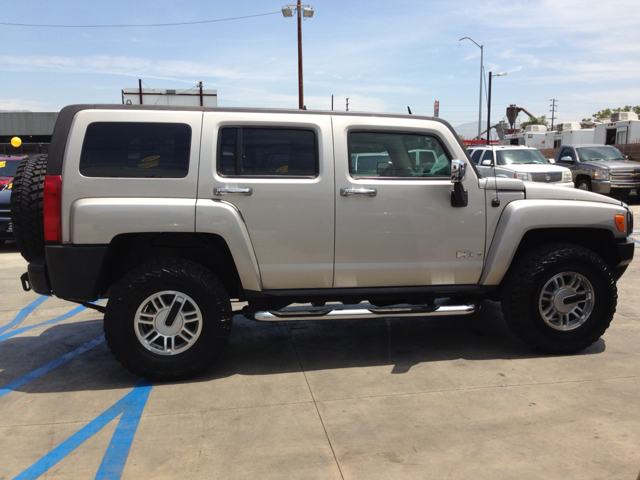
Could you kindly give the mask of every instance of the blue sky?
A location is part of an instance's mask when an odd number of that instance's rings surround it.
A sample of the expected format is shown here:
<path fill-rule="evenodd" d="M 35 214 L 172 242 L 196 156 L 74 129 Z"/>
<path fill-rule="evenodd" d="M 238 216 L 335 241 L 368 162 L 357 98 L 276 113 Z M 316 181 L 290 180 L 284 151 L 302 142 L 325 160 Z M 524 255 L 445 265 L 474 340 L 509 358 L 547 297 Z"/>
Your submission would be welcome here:
<path fill-rule="evenodd" d="M 455 126 L 478 120 L 480 49 L 462 37 L 469 36 L 484 45 L 485 72 L 509 72 L 508 76 L 493 79 L 491 120 L 503 119 L 508 104 L 523 106 L 535 115 L 550 115 L 550 98 L 558 99 L 557 121 L 578 121 L 603 108 L 640 104 L 640 17 L 637 0 L 599 1 L 586 0 L 494 1 L 338 1 L 321 0 L 309 3 L 315 8 L 315 17 L 303 22 L 305 104 L 310 109 L 330 109 L 332 93 L 335 97 L 335 109 L 344 110 L 346 96 L 353 111 L 405 113 L 408 104 L 415 114 L 432 115 L 434 100 L 440 100 L 440 116 Z M 189 88 L 202 81 L 205 88 L 218 90 L 219 106 L 297 108 L 297 22 L 278 13 L 284 3 L 249 0 L 222 0 L 44 1 L 0 1 L 2 22 L 75 25 L 188 22 L 278 12 L 274 15 L 189 26 L 135 28 L 35 28 L 0 25 L 0 110 L 54 111 L 73 103 L 121 103 L 121 88 L 138 86 L 138 78 L 151 88 Z M 486 119 L 486 98 L 483 98 L 483 119 Z"/>

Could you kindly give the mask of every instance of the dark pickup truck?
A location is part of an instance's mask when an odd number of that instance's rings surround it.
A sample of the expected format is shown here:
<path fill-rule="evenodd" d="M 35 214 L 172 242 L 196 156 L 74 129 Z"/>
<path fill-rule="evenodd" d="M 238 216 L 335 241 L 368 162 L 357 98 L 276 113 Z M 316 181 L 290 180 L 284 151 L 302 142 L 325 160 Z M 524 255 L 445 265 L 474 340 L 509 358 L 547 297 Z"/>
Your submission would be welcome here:
<path fill-rule="evenodd" d="M 637 197 L 640 190 L 640 163 L 626 159 L 615 147 L 603 145 L 564 145 L 558 151 L 555 158 L 555 164 L 567 167 L 571 170 L 574 183 L 577 188 L 616 197 Z"/>

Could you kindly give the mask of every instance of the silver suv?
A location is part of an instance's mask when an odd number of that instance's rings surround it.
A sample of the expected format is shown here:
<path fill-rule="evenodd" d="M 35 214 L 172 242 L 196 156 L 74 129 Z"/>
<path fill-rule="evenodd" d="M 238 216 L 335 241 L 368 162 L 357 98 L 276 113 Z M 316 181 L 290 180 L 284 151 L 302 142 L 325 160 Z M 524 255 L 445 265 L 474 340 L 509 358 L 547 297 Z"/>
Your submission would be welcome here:
<path fill-rule="evenodd" d="M 620 201 L 576 189 L 564 189 L 512 178 L 481 177 L 451 126 L 442 120 L 418 116 L 279 110 L 156 107 L 116 105 L 77 105 L 64 108 L 57 118 L 49 155 L 23 160 L 15 177 L 11 204 L 16 241 L 29 266 L 22 278 L 24 289 L 69 300 L 103 311 L 106 342 L 117 359 L 132 372 L 149 378 L 174 379 L 193 375 L 212 363 L 227 341 L 235 314 L 257 321 L 281 321 L 464 315 L 476 312 L 484 298 L 501 300 L 506 321 L 516 335 L 535 348 L 561 353 L 579 351 L 596 341 L 609 326 L 616 307 L 616 282 L 633 258 L 634 244 L 629 237 L 633 223 L 632 212 Z M 242 310 L 232 311 L 231 300 L 248 303 Z M 89 302 L 108 298 L 106 309 Z"/>
<path fill-rule="evenodd" d="M 487 146 L 469 149 L 469 153 L 472 160 L 477 166 L 482 175 L 489 177 L 493 176 L 511 178 L 516 178 L 526 181 L 549 183 L 559 186 L 574 187 L 570 170 L 564 167 L 552 164 L 535 148 L 523 146 Z"/>

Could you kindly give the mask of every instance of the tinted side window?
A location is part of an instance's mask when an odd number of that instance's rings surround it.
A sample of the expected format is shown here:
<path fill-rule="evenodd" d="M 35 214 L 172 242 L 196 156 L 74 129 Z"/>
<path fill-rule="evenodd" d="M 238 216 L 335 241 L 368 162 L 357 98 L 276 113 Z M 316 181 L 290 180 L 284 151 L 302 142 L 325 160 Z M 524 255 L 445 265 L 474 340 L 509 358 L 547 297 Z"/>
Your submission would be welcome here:
<path fill-rule="evenodd" d="M 84 138 L 80 161 L 80 174 L 89 177 L 171 178 L 182 178 L 188 175 L 192 128 L 185 124 L 163 123 L 97 122 L 89 125 Z"/>
<path fill-rule="evenodd" d="M 243 128 L 221 128 L 218 152 L 218 172 L 225 176 L 273 176 L 280 177 L 303 176 L 318 176 L 318 156 L 316 135 L 313 130 L 296 129 L 241 127 Z"/>
<path fill-rule="evenodd" d="M 477 150 L 473 153 L 472 157 L 472 161 L 476 164 L 478 163 L 481 156 L 483 152 L 483 150 Z"/>
<path fill-rule="evenodd" d="M 449 159 L 443 147 L 437 138 L 425 135 L 375 132 L 350 132 L 348 137 L 349 151 L 349 172 L 353 178 L 388 177 L 449 178 L 451 172 Z"/>

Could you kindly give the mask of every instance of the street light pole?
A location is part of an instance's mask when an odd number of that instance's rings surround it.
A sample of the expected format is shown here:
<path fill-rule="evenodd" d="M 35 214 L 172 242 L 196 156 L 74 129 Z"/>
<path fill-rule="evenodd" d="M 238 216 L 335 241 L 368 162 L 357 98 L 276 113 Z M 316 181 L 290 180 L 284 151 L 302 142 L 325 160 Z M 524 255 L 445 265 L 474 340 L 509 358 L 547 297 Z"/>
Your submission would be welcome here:
<path fill-rule="evenodd" d="M 282 7 L 282 13 L 285 18 L 293 16 L 293 11 L 292 7 L 295 8 L 297 15 L 298 41 L 298 76 L 299 98 L 299 109 L 304 109 L 303 77 L 302 41 L 302 36 L 301 25 L 303 17 L 308 18 L 313 17 L 314 9 L 308 5 L 302 5 L 301 0 L 297 0 L 297 4 L 290 4 Z"/>
<path fill-rule="evenodd" d="M 488 107 L 487 122 L 488 125 L 487 130 L 487 135 L 486 146 L 490 145 L 490 138 L 491 126 L 490 122 L 491 106 L 491 95 L 492 77 L 497 76 L 504 76 L 508 74 L 508 72 L 504 72 L 495 74 L 495 75 L 490 72 L 489 71 L 488 94 L 487 109 Z"/>
<path fill-rule="evenodd" d="M 301 0 L 297 0 L 297 16 L 298 38 L 298 66 L 299 100 L 299 109 L 304 109 L 303 77 L 302 40 L 301 22 L 302 20 Z"/>
<path fill-rule="evenodd" d="M 482 106 L 482 95 L 483 73 L 483 45 L 478 44 L 476 41 L 469 37 L 464 37 L 458 40 L 460 41 L 464 39 L 468 39 L 478 46 L 481 51 L 481 56 L 480 77 L 479 100 L 479 113 L 478 128 L 478 132 L 477 139 L 480 140 L 481 132 L 481 120 L 482 112 L 481 114 Z"/>

